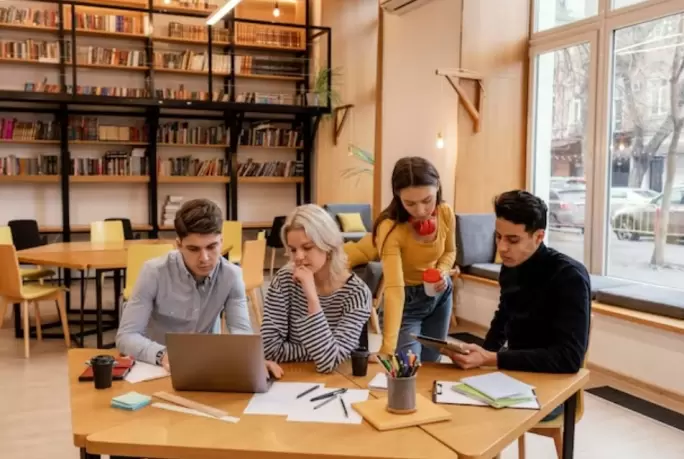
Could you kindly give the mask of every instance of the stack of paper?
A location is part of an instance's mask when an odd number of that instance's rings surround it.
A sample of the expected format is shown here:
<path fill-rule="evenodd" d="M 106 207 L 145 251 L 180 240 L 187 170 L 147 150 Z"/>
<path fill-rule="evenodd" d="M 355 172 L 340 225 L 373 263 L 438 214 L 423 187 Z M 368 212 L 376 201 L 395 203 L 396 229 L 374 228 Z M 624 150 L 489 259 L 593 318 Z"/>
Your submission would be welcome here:
<path fill-rule="evenodd" d="M 535 408 L 539 408 L 536 396 L 534 392 L 534 387 L 524 383 L 500 372 L 495 372 L 473 377 L 463 378 L 460 382 L 452 386 L 452 389 L 460 394 L 472 399 L 479 401 L 496 408 L 515 407 L 518 405 L 534 405 Z"/>
<path fill-rule="evenodd" d="M 151 400 L 151 397 L 146 395 L 140 394 L 134 391 L 112 398 L 111 402 L 111 406 L 117 408 L 133 411 L 137 410 L 149 404 Z"/>
<path fill-rule="evenodd" d="M 254 394 L 243 414 L 262 415 L 276 415 L 287 416 L 287 421 L 300 422 L 314 422 L 352 424 L 361 424 L 363 418 L 350 406 L 354 403 L 368 400 L 369 390 L 349 389 L 338 395 L 329 403 L 321 404 L 325 399 L 312 401 L 311 399 L 331 392 L 338 389 L 326 387 L 322 384 L 294 382 L 290 383 L 282 382 L 275 382 L 267 393 Z M 314 409 L 318 405 L 323 405 L 318 408 Z"/>
<path fill-rule="evenodd" d="M 125 378 L 126 382 L 133 384 L 145 381 L 166 377 L 170 375 L 163 367 L 146 363 L 141 361 L 137 361 Z"/>
<path fill-rule="evenodd" d="M 369 382 L 368 387 L 374 390 L 388 390 L 388 384 L 387 375 L 384 371 L 380 373 L 376 374 L 374 378 Z"/>

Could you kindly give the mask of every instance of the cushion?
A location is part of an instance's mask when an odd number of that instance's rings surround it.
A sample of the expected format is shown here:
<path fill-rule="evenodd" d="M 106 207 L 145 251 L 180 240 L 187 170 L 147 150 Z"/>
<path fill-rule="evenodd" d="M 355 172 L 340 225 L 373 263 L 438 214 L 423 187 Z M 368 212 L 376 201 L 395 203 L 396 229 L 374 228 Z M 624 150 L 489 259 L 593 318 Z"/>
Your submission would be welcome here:
<path fill-rule="evenodd" d="M 491 280 L 498 281 L 501 265 L 493 263 L 477 263 L 472 265 L 467 268 L 466 272 L 471 275 L 480 277 Z"/>
<path fill-rule="evenodd" d="M 482 214 L 460 214 L 456 213 L 456 229 L 457 259 L 456 264 L 460 267 L 466 267 L 478 263 L 491 263 L 495 258 L 495 223 L 496 219 L 494 213 Z"/>
<path fill-rule="evenodd" d="M 597 292 L 601 290 L 621 286 L 625 286 L 634 284 L 634 282 L 628 280 L 598 275 L 590 274 L 591 282 L 591 291 L 594 298 L 595 298 Z"/>
<path fill-rule="evenodd" d="M 631 285 L 625 285 L 602 289 L 596 292 L 596 300 L 602 303 L 622 307 L 633 310 L 670 317 L 677 319 L 684 320 L 684 297 L 681 290 L 669 288 L 643 284 L 632 283 Z"/>
<path fill-rule="evenodd" d="M 362 220 L 361 214 L 357 212 L 358 213 L 342 213 L 336 214 L 343 232 L 365 232 L 366 229 Z"/>
<path fill-rule="evenodd" d="M 335 217 L 341 213 L 360 213 L 366 231 L 371 231 L 373 223 L 370 204 L 356 204 L 352 203 L 350 204 L 327 204 L 322 207 L 337 221 L 340 221 Z"/>

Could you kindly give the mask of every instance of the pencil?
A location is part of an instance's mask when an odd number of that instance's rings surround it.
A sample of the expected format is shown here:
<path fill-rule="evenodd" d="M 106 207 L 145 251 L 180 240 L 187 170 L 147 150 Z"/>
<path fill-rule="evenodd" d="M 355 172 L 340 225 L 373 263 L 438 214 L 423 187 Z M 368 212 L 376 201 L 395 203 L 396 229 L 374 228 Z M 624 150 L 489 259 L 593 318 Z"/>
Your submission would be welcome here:
<path fill-rule="evenodd" d="M 320 385 L 314 385 L 314 386 L 310 388 L 296 396 L 297 400 L 298 399 L 312 392 L 320 387 Z"/>
<path fill-rule="evenodd" d="M 339 399 L 341 404 L 344 411 L 345 417 L 348 418 L 349 418 L 348 410 L 347 409 L 344 401 L 341 395 L 340 397 L 339 395 Z"/>
<path fill-rule="evenodd" d="M 337 398 L 336 396 L 332 396 L 328 398 L 324 401 L 317 405 L 313 408 L 314 410 L 318 409 Z"/>

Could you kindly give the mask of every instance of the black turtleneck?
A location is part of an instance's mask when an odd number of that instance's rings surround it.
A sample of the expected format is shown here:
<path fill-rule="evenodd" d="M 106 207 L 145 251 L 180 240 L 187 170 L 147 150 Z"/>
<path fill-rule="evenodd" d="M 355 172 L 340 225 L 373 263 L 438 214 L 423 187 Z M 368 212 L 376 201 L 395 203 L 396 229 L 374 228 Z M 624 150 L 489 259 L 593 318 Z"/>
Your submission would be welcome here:
<path fill-rule="evenodd" d="M 579 262 L 543 244 L 528 260 L 514 268 L 502 267 L 499 278 L 501 290 L 499 307 L 492 321 L 483 348 L 497 352 L 498 369 L 555 373 L 576 373 L 581 367 L 587 350 L 591 307 L 590 278 L 585 267 Z"/>

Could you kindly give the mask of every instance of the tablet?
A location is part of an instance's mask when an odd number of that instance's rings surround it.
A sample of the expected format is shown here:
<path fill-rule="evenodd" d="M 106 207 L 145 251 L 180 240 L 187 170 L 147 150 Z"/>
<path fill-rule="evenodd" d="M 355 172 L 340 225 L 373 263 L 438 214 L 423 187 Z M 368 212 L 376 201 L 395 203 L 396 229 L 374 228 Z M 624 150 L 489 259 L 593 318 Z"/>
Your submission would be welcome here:
<path fill-rule="evenodd" d="M 451 338 L 449 338 L 446 340 L 441 340 L 436 338 L 420 335 L 412 334 L 411 336 L 419 342 L 424 345 L 437 349 L 441 351 L 444 348 L 457 352 L 461 354 L 469 354 L 469 350 L 465 349 L 465 342 Z"/>

